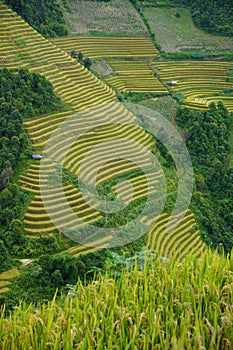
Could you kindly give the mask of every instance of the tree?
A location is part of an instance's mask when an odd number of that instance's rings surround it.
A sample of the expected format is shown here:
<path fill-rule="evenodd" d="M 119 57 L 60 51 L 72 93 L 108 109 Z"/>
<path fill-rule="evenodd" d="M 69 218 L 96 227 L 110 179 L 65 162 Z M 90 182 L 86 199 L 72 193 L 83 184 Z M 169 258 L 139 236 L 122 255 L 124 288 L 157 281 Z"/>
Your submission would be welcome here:
<path fill-rule="evenodd" d="M 50 273 L 54 270 L 53 267 L 53 257 L 47 254 L 45 254 L 41 256 L 38 260 L 39 265 L 40 265 L 43 270 L 48 272 Z"/>
<path fill-rule="evenodd" d="M 92 64 L 92 60 L 88 57 L 86 58 L 85 58 L 83 62 L 85 67 L 88 69 L 90 68 Z"/>
<path fill-rule="evenodd" d="M 13 197 L 13 194 L 6 188 L 4 188 L 2 192 L 0 194 L 0 205 L 3 207 L 1 208 L 6 208 L 11 201 Z"/>
<path fill-rule="evenodd" d="M 77 58 L 77 54 L 76 50 L 72 49 L 70 52 L 70 56 L 73 58 Z"/>
<path fill-rule="evenodd" d="M 22 18 L 43 35 L 46 37 L 54 36 L 59 35 L 57 36 L 67 35 L 68 32 L 66 23 L 64 19 L 62 11 L 60 5 L 57 1 L 53 0 L 19 0 L 5 0 L 6 4 L 19 14 Z"/>
<path fill-rule="evenodd" d="M 81 63 L 83 59 L 83 55 L 82 52 L 79 52 L 78 55 L 78 59 Z"/>
<path fill-rule="evenodd" d="M 52 273 L 51 277 L 52 283 L 57 287 L 62 287 L 60 286 L 64 285 L 64 281 L 61 273 L 60 270 L 56 270 Z"/>
<path fill-rule="evenodd" d="M 13 173 L 13 169 L 10 167 L 9 167 L 5 169 L 1 172 L 0 177 L 0 189 L 5 189 L 7 186 L 9 182 L 10 177 Z"/>
<path fill-rule="evenodd" d="M 0 265 L 4 263 L 8 258 L 9 256 L 8 252 L 5 246 L 3 241 L 1 239 L 0 242 Z"/>

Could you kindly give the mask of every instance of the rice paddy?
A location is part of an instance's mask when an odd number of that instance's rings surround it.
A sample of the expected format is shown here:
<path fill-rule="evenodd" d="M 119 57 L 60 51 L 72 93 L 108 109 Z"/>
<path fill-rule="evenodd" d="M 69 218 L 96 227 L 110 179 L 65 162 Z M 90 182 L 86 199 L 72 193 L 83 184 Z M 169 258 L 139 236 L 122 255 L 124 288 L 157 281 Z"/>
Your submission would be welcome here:
<path fill-rule="evenodd" d="M 232 62 L 200 61 L 167 61 L 165 62 L 152 62 L 150 65 L 155 72 L 162 83 L 174 93 L 179 93 L 185 98 L 182 102 L 183 105 L 190 108 L 199 109 L 207 109 L 209 104 L 213 102 L 223 101 L 228 110 L 233 112 L 233 82 L 229 74 L 233 68 Z M 169 87 L 169 82 L 173 80 L 177 82 L 176 86 Z"/>
<path fill-rule="evenodd" d="M 119 91 L 146 92 L 167 93 L 167 90 L 163 85 L 154 75 L 153 71 L 151 69 L 145 61 L 130 61 L 120 60 L 116 61 L 110 60 L 108 62 L 116 74 L 116 76 L 107 78 L 104 81 Z"/>
<path fill-rule="evenodd" d="M 0 273 L 0 295 L 9 291 L 9 287 L 11 283 L 10 280 L 14 279 L 15 278 L 19 275 L 19 273 L 18 269 L 11 269 L 13 270 L 6 271 L 2 273 Z"/>
<path fill-rule="evenodd" d="M 161 255 L 167 258 L 184 258 L 186 254 L 192 253 L 198 256 L 202 254 L 205 249 L 205 245 L 201 239 L 199 233 L 195 219 L 193 214 L 190 211 L 186 212 L 184 218 L 183 215 L 185 213 L 180 213 L 175 216 L 170 216 L 165 213 L 159 217 L 157 221 L 148 232 L 148 237 L 146 245 L 148 249 L 152 249 Z"/>
<path fill-rule="evenodd" d="M 107 37 L 94 41 L 93 37 L 80 37 L 80 44 L 77 38 L 58 39 L 51 43 L 37 33 L 0 1 L 0 67 L 14 68 L 24 67 L 44 75 L 53 85 L 55 91 L 70 107 L 69 111 L 24 120 L 24 125 L 35 150 L 40 152 L 44 150 L 54 156 L 41 166 L 40 161 L 32 161 L 26 172 L 20 176 L 19 183 L 24 190 L 33 193 L 33 198 L 24 215 L 24 226 L 27 237 L 35 240 L 41 237 L 52 236 L 57 227 L 48 215 L 52 213 L 56 223 L 70 221 L 75 229 L 83 225 L 97 222 L 104 218 L 95 201 L 86 200 L 76 182 L 71 182 L 67 174 L 79 177 L 90 185 L 109 185 L 116 198 L 121 198 L 127 205 L 156 192 L 161 185 L 162 171 L 145 175 L 140 172 L 141 167 L 151 166 L 147 159 L 155 143 L 154 138 L 137 124 L 135 116 L 116 100 L 112 87 L 119 91 L 150 92 L 169 92 L 184 95 L 183 105 L 194 109 L 206 109 L 212 101 L 223 101 L 229 110 L 233 112 L 232 81 L 228 74 L 233 68 L 229 62 L 154 62 L 149 64 L 143 61 L 114 61 L 114 57 L 124 56 L 151 57 L 157 54 L 148 39 L 140 37 L 119 39 Z M 58 350 L 83 349 L 175 349 L 232 349 L 233 293 L 232 256 L 227 257 L 207 249 L 200 236 L 196 221 L 192 212 L 188 210 L 172 216 L 164 212 L 156 218 L 141 217 L 141 222 L 149 224 L 150 228 L 147 234 L 146 249 L 142 267 L 136 263 L 123 269 L 112 266 L 104 273 L 96 274 L 94 280 L 84 284 L 79 278 L 76 286 L 71 286 L 67 297 L 63 294 L 49 302 L 27 305 L 22 302 L 7 315 L 3 305 L 0 318 L 0 346 L 1 350 L 50 349 Z M 71 47 L 90 57 L 111 57 L 110 63 L 117 75 L 101 81 L 68 55 Z M 78 245 L 58 254 L 68 253 L 75 258 L 110 246 L 112 236 L 99 237 L 93 234 L 87 244 Z M 0 274 L 0 296 L 9 291 L 11 280 L 19 275 L 18 269 L 13 269 Z M 63 194 L 57 184 L 57 171 L 63 167 L 67 176 L 63 178 Z M 73 219 L 61 202 L 63 195 L 77 218 Z M 112 154 L 113 147 L 116 152 L 115 159 L 105 159 L 106 154 Z M 53 132 L 58 128 L 60 137 L 57 143 Z M 169 80 L 177 80 L 177 86 L 169 87 Z M 18 40 L 23 40 L 24 46 L 18 46 Z M 127 180 L 118 182 L 122 175 Z M 34 261 L 25 259 L 25 264 Z M 146 255 L 149 250 L 155 253 Z M 43 206 L 45 199 L 48 207 Z"/>
<path fill-rule="evenodd" d="M 158 55 L 158 50 L 154 46 L 150 40 L 146 36 L 126 37 L 120 37 L 106 36 L 102 37 L 88 36 L 69 36 L 71 37 L 56 38 L 52 40 L 53 43 L 66 52 L 69 53 L 73 50 L 80 52 L 86 57 L 89 57 L 93 59 L 101 58 L 124 57 L 154 57 Z"/>
<path fill-rule="evenodd" d="M 19 180 L 22 188 L 33 193 L 34 197 L 28 207 L 24 217 L 24 226 L 28 237 L 34 239 L 53 234 L 56 228 L 50 219 L 42 199 L 41 191 L 45 187 L 47 192 L 45 196 L 49 211 L 61 231 L 64 223 L 68 222 L 76 229 L 88 223 L 95 223 L 103 217 L 93 204 L 85 201 L 78 188 L 71 183 L 63 183 L 64 195 L 71 209 L 80 219 L 74 219 L 72 214 L 63 207 L 60 202 L 62 195 L 56 187 L 56 176 L 53 169 L 54 164 L 62 164 L 69 173 L 80 177 L 91 185 L 95 176 L 97 186 L 106 183 L 112 179 L 150 165 L 147 160 L 151 149 L 155 143 L 153 137 L 136 124 L 136 117 L 116 100 L 114 91 L 108 86 L 66 53 L 73 49 L 80 51 L 85 55 L 96 58 L 105 56 L 113 58 L 119 56 L 152 57 L 157 55 L 157 51 L 147 37 L 124 37 L 120 38 L 110 37 L 99 38 L 89 37 L 70 37 L 57 39 L 50 42 L 37 33 L 21 19 L 4 5 L 0 3 L 0 10 L 4 13 L 1 17 L 0 40 L 2 45 L 0 53 L 2 57 L 0 66 L 9 68 L 24 67 L 43 75 L 52 83 L 54 90 L 70 107 L 70 111 L 57 113 L 49 116 L 35 117 L 23 122 L 35 149 L 42 152 L 45 147 L 47 152 L 53 155 L 50 166 L 40 171 L 39 162 L 34 161 L 26 173 L 21 175 Z M 165 84 L 154 77 L 151 67 L 155 69 L 155 64 L 149 65 L 143 61 L 115 61 L 111 59 L 110 64 L 117 73 L 122 85 L 127 91 L 147 91 L 166 92 Z M 159 176 L 149 183 L 145 183 L 145 178 L 139 176 L 130 181 L 135 193 L 131 200 L 146 198 L 148 194 L 154 192 Z M 130 199 L 130 190 L 124 182 L 114 189 L 128 203 Z M 99 242 L 99 237 L 91 243 L 95 250 L 109 245 L 109 240 Z M 47 143 L 49 139 L 54 138 L 53 133 L 58 127 L 60 137 L 59 141 Z M 18 40 L 23 40 L 25 53 L 21 53 L 16 65 L 15 64 L 18 53 L 23 48 L 17 46 Z M 111 155 L 113 148 L 116 153 L 116 158 L 103 162 L 106 152 Z M 192 226 L 184 226 L 185 234 L 192 230 Z M 77 248 L 77 255 L 82 251 L 88 252 L 87 248 Z M 90 152 L 97 147 L 98 152 Z M 166 246 L 161 246 L 161 251 L 165 250 Z M 86 166 L 81 166 L 84 159 Z M 170 254 L 171 246 L 166 253 Z M 157 245 L 152 247 L 157 250 Z"/>

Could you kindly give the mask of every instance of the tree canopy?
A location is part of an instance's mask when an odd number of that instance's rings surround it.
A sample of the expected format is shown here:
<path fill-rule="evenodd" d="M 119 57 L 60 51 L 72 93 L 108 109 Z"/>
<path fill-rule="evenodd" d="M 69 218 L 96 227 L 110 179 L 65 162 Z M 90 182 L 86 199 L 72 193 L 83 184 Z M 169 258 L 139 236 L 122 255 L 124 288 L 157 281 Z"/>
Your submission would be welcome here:
<path fill-rule="evenodd" d="M 220 101 L 217 106 L 211 103 L 209 110 L 205 112 L 192 111 L 188 109 L 181 108 L 178 110 L 176 118 L 177 124 L 185 130 L 187 144 L 194 168 L 196 184 L 196 189 L 193 196 L 193 209 L 207 239 L 207 242 L 214 247 L 223 245 L 226 252 L 230 252 L 233 246 L 233 239 L 232 235 L 233 227 L 233 204 L 232 200 L 233 196 L 233 168 L 230 159 L 230 144 L 232 128 L 232 114 L 229 113 Z"/>
<path fill-rule="evenodd" d="M 65 107 L 61 100 L 53 91 L 52 84 L 43 77 L 36 73 L 32 73 L 25 69 L 18 69 L 14 73 L 5 68 L 0 70 L 0 106 L 3 113 L 5 112 L 9 114 L 8 109 L 13 106 L 15 117 L 18 112 L 24 117 L 32 117 L 41 114 L 46 114 L 55 111 L 63 110 Z M 14 112 L 12 109 L 10 113 Z"/>

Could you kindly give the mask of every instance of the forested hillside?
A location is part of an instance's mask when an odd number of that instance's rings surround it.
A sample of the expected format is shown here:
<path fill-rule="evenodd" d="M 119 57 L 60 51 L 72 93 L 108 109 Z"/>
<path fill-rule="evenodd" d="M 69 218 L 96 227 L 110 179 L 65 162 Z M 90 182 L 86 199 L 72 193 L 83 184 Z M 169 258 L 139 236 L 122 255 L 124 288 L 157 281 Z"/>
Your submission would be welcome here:
<path fill-rule="evenodd" d="M 29 196 L 29 194 L 17 186 L 17 178 L 19 170 L 22 169 L 31 157 L 32 151 L 31 145 L 23 126 L 23 117 L 33 117 L 39 114 L 44 114 L 49 111 L 51 112 L 64 109 L 64 105 L 58 96 L 54 94 L 52 85 L 43 77 L 38 74 L 29 72 L 24 69 L 17 70 L 13 73 L 7 69 L 2 69 L 0 72 L 0 81 L 1 81 L 0 94 L 0 192 L 0 253 L 2 260 L 0 270 L 4 270 L 5 266 L 8 266 L 11 256 L 20 256 L 24 250 L 30 250 L 28 243 L 23 230 L 22 215 Z"/>
<path fill-rule="evenodd" d="M 57 36 L 67 35 L 67 29 L 63 15 L 62 11 L 59 4 L 54 0 L 5 0 L 5 3 L 16 12 L 27 22 L 40 33 L 47 38 Z"/>
<path fill-rule="evenodd" d="M 195 24 L 199 27 L 209 32 L 229 36 L 233 36 L 233 5 L 231 0 L 209 0 L 207 1 L 197 0 L 195 1 L 191 1 L 192 7 L 192 17 Z"/>
<path fill-rule="evenodd" d="M 2 69 L 0 72 L 0 79 L 1 83 L 0 90 L 0 103 L 5 108 L 10 105 L 24 117 L 27 118 L 42 114 L 50 113 L 54 111 L 65 110 L 65 105 L 58 96 L 54 94 L 52 84 L 44 77 L 36 73 L 32 73 L 25 69 L 16 70 L 14 73 L 7 69 Z"/>
<path fill-rule="evenodd" d="M 215 247 L 223 245 L 226 252 L 230 252 L 233 245 L 233 238 L 232 234 L 233 230 L 233 200 L 233 168 L 230 162 L 232 124 L 233 124 L 232 114 L 229 113 L 220 101 L 217 107 L 213 103 L 207 112 L 193 111 L 182 108 L 178 110 L 176 118 L 177 124 L 185 130 L 186 140 L 193 164 L 194 168 L 196 183 L 196 190 L 193 195 L 193 210 L 197 215 L 197 219 L 205 234 L 209 245 Z"/>

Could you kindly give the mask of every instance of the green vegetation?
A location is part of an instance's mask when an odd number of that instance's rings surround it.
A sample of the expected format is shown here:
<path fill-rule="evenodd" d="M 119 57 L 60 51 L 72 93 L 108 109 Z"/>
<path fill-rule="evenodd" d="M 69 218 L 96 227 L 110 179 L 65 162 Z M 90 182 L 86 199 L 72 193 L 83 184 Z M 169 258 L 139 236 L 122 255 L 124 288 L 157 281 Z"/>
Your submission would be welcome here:
<path fill-rule="evenodd" d="M 30 150 L 29 142 L 27 136 L 25 132 L 22 124 L 22 120 L 20 114 L 16 111 L 14 107 L 6 103 L 2 103 L 0 107 L 0 125 L 1 129 L 0 136 L 1 155 L 0 166 L 0 189 L 6 188 L 9 182 L 10 177 L 13 173 L 13 171 L 23 160 L 29 154 Z"/>
<path fill-rule="evenodd" d="M 164 96 L 160 97 L 154 97 L 146 99 L 141 99 L 140 104 L 152 109 L 158 112 L 164 116 L 171 122 L 174 123 L 176 112 L 178 105 L 176 101 L 170 96 Z"/>
<path fill-rule="evenodd" d="M 196 58 L 212 55 L 226 54 L 232 51 L 233 45 L 233 37 L 225 37 L 209 34 L 195 27 L 193 23 L 189 8 L 179 7 L 167 7 L 147 7 L 143 9 L 143 14 L 147 21 L 156 40 L 156 42 L 163 52 L 169 53 L 186 54 L 187 58 Z M 174 15 L 179 11 L 180 17 Z M 206 1 L 202 1 L 203 4 L 206 4 Z M 177 56 L 178 59 L 183 57 L 181 56 Z"/>
<path fill-rule="evenodd" d="M 233 15 L 232 0 L 211 0 L 207 1 L 197 0 L 172 0 L 172 2 L 187 5 L 191 5 L 191 10 L 192 18 L 195 24 L 202 29 L 206 31 L 211 33 L 220 34 L 226 36 L 233 36 Z"/>
<path fill-rule="evenodd" d="M 76 286 L 69 285 L 68 296 L 56 297 L 50 302 L 29 305 L 22 303 L 7 316 L 3 313 L 0 321 L 2 350 L 14 349 L 21 350 L 32 348 L 36 350 L 44 350 L 49 346 L 56 350 L 61 349 L 61 343 L 64 350 L 79 349 L 172 349 L 231 349 L 232 341 L 232 325 L 233 321 L 232 308 L 233 295 L 232 290 L 232 260 L 212 252 L 207 252 L 199 259 L 188 257 L 181 263 L 174 261 L 166 261 L 147 256 L 143 259 L 139 257 L 133 265 L 128 259 L 129 268 L 117 269 L 116 266 L 123 266 L 116 263 L 115 267 L 111 265 L 107 272 L 95 277 L 95 280 L 87 284 L 79 280 Z M 60 273 L 53 271 L 53 278 L 59 283 L 62 277 Z M 33 272 L 36 284 L 38 269 Z M 46 258 L 44 266 L 49 269 Z"/>
<path fill-rule="evenodd" d="M 0 271 L 8 271 L 0 275 L 0 304 L 5 305 L 7 314 L 3 313 L 0 322 L 0 349 L 50 348 L 79 349 L 161 349 L 230 348 L 232 341 L 232 257 L 226 255 L 232 251 L 232 197 L 232 114 L 232 62 L 201 60 L 206 54 L 224 52 L 231 58 L 232 38 L 224 39 L 191 28 L 190 10 L 174 2 L 167 8 L 167 1 L 160 1 L 158 10 L 145 7 L 151 4 L 149 0 L 140 3 L 141 17 L 128 1 L 112 0 L 104 2 L 63 0 L 59 2 L 66 10 L 65 16 L 76 23 L 72 30 L 89 36 L 68 36 L 47 41 L 0 1 L 0 66 L 13 69 L 0 71 L 1 84 L 0 91 L 0 187 Z M 133 102 L 148 106 L 162 113 L 184 136 L 192 158 L 195 174 L 195 188 L 190 210 L 171 216 L 177 194 L 178 177 L 174 162 L 166 147 L 140 126 L 140 117 L 120 102 Z M 55 35 L 54 23 L 60 23 L 55 34 L 60 35 L 65 28 L 59 8 L 53 1 L 10 1 L 46 36 Z M 121 245 L 125 238 L 131 238 L 137 227 L 123 235 L 116 230 L 141 214 L 149 194 L 157 194 L 162 185 L 162 171 L 167 183 L 167 196 L 163 213 L 156 219 L 146 215 L 139 219 L 150 227 L 149 231 L 131 244 L 110 249 L 114 237 Z M 51 164 L 41 171 L 39 161 L 32 161 L 30 153 L 42 152 L 54 130 L 60 126 L 60 145 L 50 144 L 50 150 L 54 152 L 55 168 L 62 175 L 64 195 L 71 211 L 59 204 L 63 195 L 56 185 L 57 173 Z M 99 170 L 96 178 L 97 190 L 104 205 L 119 197 L 127 206 L 120 212 L 107 213 L 93 201 L 87 202 L 79 189 L 78 176 L 92 189 L 95 169 Z M 145 177 L 140 167 L 150 166 L 146 155 L 155 154 L 163 170 Z M 161 13 L 161 23 L 170 29 L 160 38 L 157 30 L 153 33 L 152 20 Z M 175 52 L 176 60 L 183 55 L 200 59 L 193 61 L 166 61 L 166 54 L 158 51 L 161 46 L 164 51 Z M 112 154 L 112 147 L 126 153 L 126 158 L 118 157 L 102 164 L 105 150 Z M 75 242 L 67 237 L 66 221 L 76 227 Z M 45 188 L 44 199 L 56 217 L 52 222 L 45 208 L 40 191 Z M 11 279 L 10 267 L 18 267 L 20 274 Z M 111 228 L 106 236 L 100 236 L 98 228 Z M 206 251 L 205 241 L 220 253 Z M 76 244 L 84 237 L 92 245 Z M 56 290 L 58 297 L 56 301 L 42 304 L 53 297 Z M 167 50 L 163 45 L 171 39 L 173 46 Z M 189 40 L 200 32 L 202 36 L 196 41 Z M 177 85 L 170 87 L 169 80 L 177 80 Z M 94 230 L 90 233 L 86 223 L 92 224 Z M 155 37 L 159 42 L 156 49 L 153 43 Z M 67 144 L 70 140 L 72 145 L 67 154 Z M 83 135 L 75 140 L 75 131 Z M 23 266 L 25 258 L 29 259 L 28 266 Z M 138 36 L 147 29 L 147 36 Z M 68 127 L 61 126 L 64 121 L 68 122 Z M 91 152 L 97 145 L 99 152 Z M 86 166 L 81 167 L 85 156 Z M 177 109 L 181 105 L 190 107 Z M 187 257 L 191 251 L 195 256 Z M 127 151 L 131 158 L 127 161 Z M 18 306 L 19 299 L 24 303 Z"/>
<path fill-rule="evenodd" d="M 45 0 L 47 1 L 39 0 L 5 0 L 6 4 L 15 11 L 27 22 L 40 33 L 47 38 L 50 37 L 67 35 L 67 28 L 60 5 L 54 0 Z"/>
<path fill-rule="evenodd" d="M 81 255 L 76 258 L 69 254 L 65 254 L 54 256 L 45 253 L 37 260 L 32 264 L 21 269 L 20 274 L 18 277 L 11 280 L 11 286 L 9 291 L 0 297 L 0 304 L 2 305 L 6 303 L 8 311 L 19 304 L 19 300 L 24 300 L 25 302 L 34 304 L 43 300 L 51 300 L 57 288 L 59 288 L 59 294 L 62 292 L 67 293 L 66 284 L 75 284 L 79 278 L 83 281 L 92 279 L 94 275 L 94 268 L 101 269 L 104 267 L 105 262 L 110 254 L 105 250 L 101 250 L 98 252 L 90 253 L 85 255 Z"/>
<path fill-rule="evenodd" d="M 10 113 L 18 114 L 19 112 L 24 118 L 28 118 L 43 114 L 48 114 L 57 111 L 61 111 L 65 109 L 65 105 L 58 96 L 54 94 L 52 84 L 46 80 L 46 78 L 36 73 L 32 73 L 25 69 L 19 69 L 12 72 L 7 69 L 0 69 L 0 102 L 1 108 L 5 108 L 5 114 L 10 105 L 12 110 Z"/>
<path fill-rule="evenodd" d="M 51 112 L 55 110 L 64 109 L 64 105 L 61 101 L 59 97 L 54 94 L 52 85 L 43 77 L 35 73 L 31 73 L 24 69 L 15 70 L 14 73 L 6 69 L 0 70 L 0 80 L 1 84 L 0 95 L 0 143 L 1 147 L 0 158 L 0 221 L 1 225 L 0 234 L 0 241 L 1 261 L 0 270 L 3 271 L 13 263 L 13 258 L 33 255 L 56 250 L 63 244 L 62 239 L 59 240 L 54 237 L 41 238 L 36 245 L 29 241 L 25 236 L 25 232 L 23 222 L 23 214 L 32 198 L 31 194 L 18 187 L 17 182 L 20 173 L 22 173 L 27 166 L 32 153 L 32 148 L 24 128 L 22 117 L 32 117 L 36 114 Z"/>
<path fill-rule="evenodd" d="M 233 13 L 232 4 L 231 0 L 210 0 L 206 1 L 198 0 L 162 0 L 164 1 L 156 0 L 131 0 L 134 6 L 139 9 L 140 13 L 142 11 L 142 7 L 149 8 L 156 7 L 154 8 L 170 9 L 171 14 L 178 18 L 182 18 L 183 8 L 188 8 L 191 13 L 192 19 L 196 26 L 200 27 L 201 29 L 214 34 L 219 34 L 225 36 L 233 36 Z M 178 8 L 175 6 L 181 6 Z"/>
<path fill-rule="evenodd" d="M 18 188 L 16 184 L 11 181 L 14 174 L 22 163 L 25 163 L 26 158 L 30 155 L 31 151 L 30 144 L 22 123 L 22 118 L 18 111 L 12 103 L 14 101 L 12 94 L 13 91 L 12 86 L 11 73 L 6 70 L 0 72 L 1 82 L 1 88 L 0 123 L 0 144 L 1 146 L 0 159 L 0 225 L 1 223 L 0 236 L 1 264 L 0 269 L 3 270 L 8 264 L 11 256 L 10 251 L 13 246 L 22 245 L 25 240 L 22 228 L 22 223 L 19 219 L 21 218 L 22 209 L 27 202 L 28 195 Z M 6 87 L 6 83 L 9 86 L 9 92 Z M 24 82 L 22 78 L 22 83 Z"/>
<path fill-rule="evenodd" d="M 72 58 L 76 58 L 80 63 L 84 65 L 85 68 L 90 69 L 91 65 L 92 65 L 92 61 L 89 57 L 83 58 L 83 56 L 82 52 L 77 53 L 75 50 L 71 50 L 70 54 Z"/>
<path fill-rule="evenodd" d="M 114 76 L 115 74 L 113 70 L 109 64 L 108 64 L 107 60 L 103 59 L 96 59 L 98 60 L 93 60 L 91 69 L 99 78 L 103 79 L 109 77 Z"/>
<path fill-rule="evenodd" d="M 208 112 L 196 112 L 186 109 L 179 109 L 176 118 L 177 123 L 185 132 L 187 145 L 191 156 L 194 168 L 196 183 L 196 190 L 193 196 L 193 210 L 202 230 L 202 234 L 206 236 L 207 242 L 214 247 L 223 246 L 226 252 L 230 252 L 233 245 L 233 238 L 232 234 L 233 226 L 233 219 L 232 215 L 233 209 L 233 180 L 232 182 L 233 170 L 232 165 L 230 162 L 231 147 L 230 143 L 232 130 L 232 116 L 220 101 L 217 106 L 211 104 Z"/>

